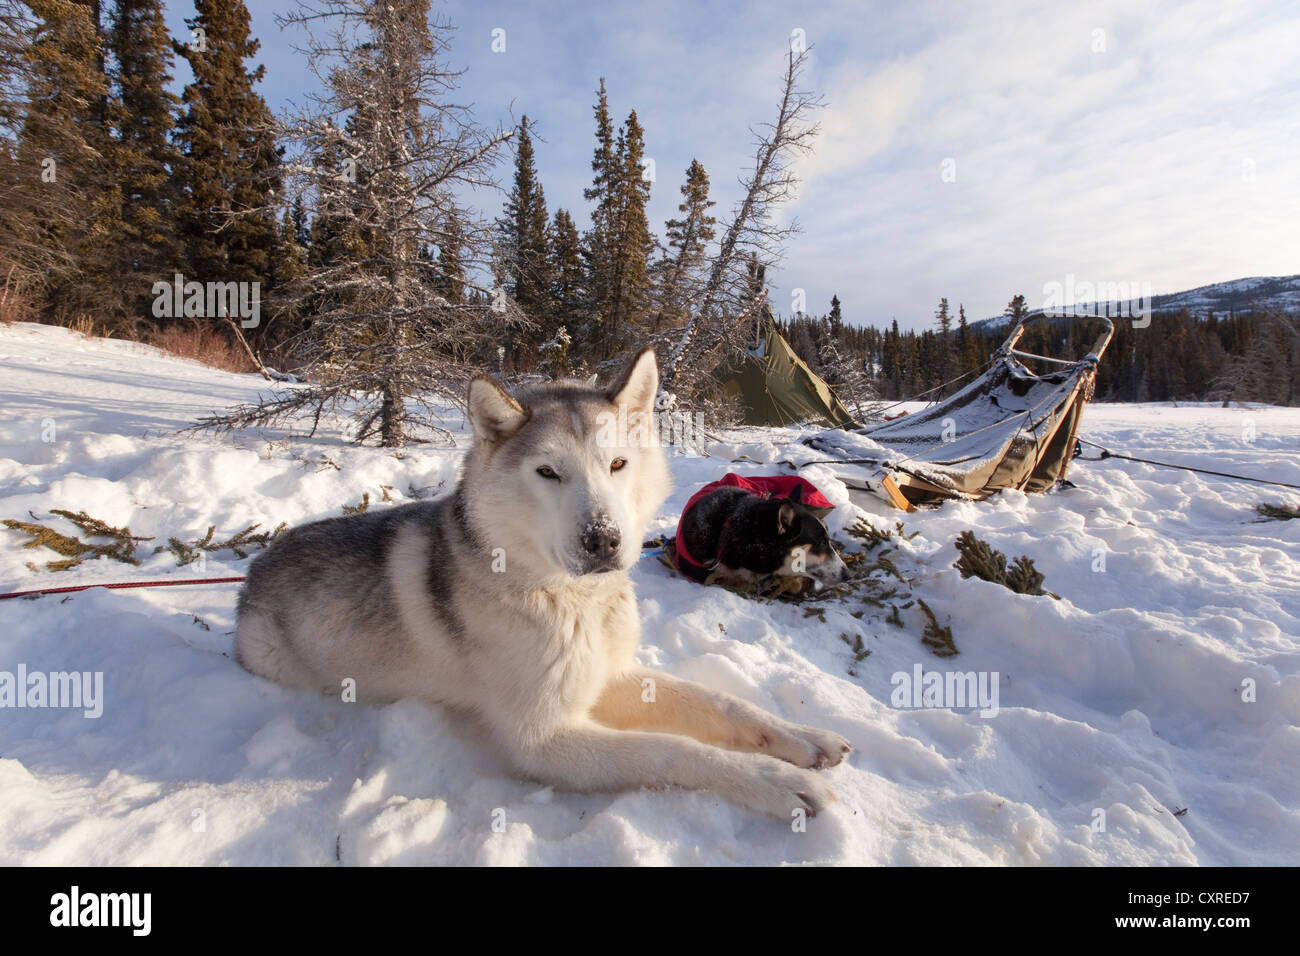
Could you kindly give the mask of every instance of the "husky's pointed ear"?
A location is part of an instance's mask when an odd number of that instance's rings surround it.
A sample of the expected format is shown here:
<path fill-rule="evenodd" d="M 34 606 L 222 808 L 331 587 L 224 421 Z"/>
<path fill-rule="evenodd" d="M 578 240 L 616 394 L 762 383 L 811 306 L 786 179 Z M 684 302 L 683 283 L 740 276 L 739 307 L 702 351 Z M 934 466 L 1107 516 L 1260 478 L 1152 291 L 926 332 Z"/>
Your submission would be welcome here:
<path fill-rule="evenodd" d="M 628 364 L 618 378 L 606 391 L 606 398 L 614 405 L 626 405 L 632 410 L 652 411 L 655 397 L 658 390 L 658 377 L 656 360 L 653 347 L 647 345 Z"/>
<path fill-rule="evenodd" d="M 504 391 L 496 381 L 487 375 L 479 375 L 472 380 L 469 387 L 467 404 L 470 421 L 476 437 L 485 443 L 492 444 L 508 438 L 527 422 L 530 416 L 529 412 Z"/>
<path fill-rule="evenodd" d="M 803 493 L 803 486 L 800 484 L 795 484 L 786 497 L 789 500 L 798 503 L 802 503 Z"/>

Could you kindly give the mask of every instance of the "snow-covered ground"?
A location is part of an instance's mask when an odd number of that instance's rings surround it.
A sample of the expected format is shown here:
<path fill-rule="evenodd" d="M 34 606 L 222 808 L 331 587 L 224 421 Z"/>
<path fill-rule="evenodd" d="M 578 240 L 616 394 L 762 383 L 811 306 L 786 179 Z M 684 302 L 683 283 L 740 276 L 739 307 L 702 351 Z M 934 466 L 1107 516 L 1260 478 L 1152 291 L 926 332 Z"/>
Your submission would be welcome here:
<path fill-rule="evenodd" d="M 923 621 L 914 605 L 897 628 L 856 604 L 823 603 L 825 622 L 793 603 L 763 603 L 675 578 L 651 556 L 634 570 L 644 624 L 643 661 L 739 694 L 789 718 L 842 732 L 856 747 L 847 764 L 828 772 L 840 803 L 799 833 L 702 793 L 671 791 L 573 795 L 514 780 L 451 716 L 415 700 L 375 709 L 280 688 L 245 674 L 231 658 L 236 584 L 118 591 L 0 602 L 0 670 L 103 672 L 102 717 L 68 709 L 0 709 L 0 864 L 748 863 L 967 864 L 1294 864 L 1300 861 L 1300 521 L 1257 521 L 1257 501 L 1300 501 L 1298 493 L 1114 460 L 1075 463 L 1072 490 L 1038 497 L 1011 493 L 904 516 L 880 506 L 864 513 L 876 524 L 920 532 L 891 556 L 952 634 L 961 654 L 940 660 L 920 643 Z M 60 328 L 0 326 L 0 519 L 40 520 L 78 534 L 50 509 L 77 510 L 158 540 L 140 544 L 141 567 L 103 561 L 60 573 L 28 570 L 56 555 L 22 548 L 23 534 L 0 528 L 0 591 L 86 582 L 239 575 L 247 564 L 224 553 L 200 569 L 151 550 L 172 535 L 187 539 L 330 516 L 389 485 L 395 502 L 444 492 L 456 481 L 457 450 L 418 445 L 399 454 L 345 445 L 337 431 L 289 444 L 274 434 L 176 435 L 176 428 L 266 388 L 261 378 L 222 373 L 127 343 L 83 338 Z M 1300 483 L 1300 409 L 1092 405 L 1082 435 L 1132 454 Z M 670 531 L 692 490 L 726 472 L 773 473 L 772 461 L 818 459 L 793 430 L 749 430 L 705 457 L 674 457 L 676 488 L 652 532 Z M 893 674 L 924 670 L 997 672 L 998 713 L 893 707 Z M 968 529 L 1009 555 L 1029 554 L 1060 598 L 1020 596 L 953 571 L 955 536 Z M 837 535 L 860 514 L 829 465 L 803 470 L 838 506 L 828 523 Z M 857 664 L 840 634 L 860 635 L 872 654 Z M 460 414 L 449 410 L 447 422 L 465 442 Z"/>

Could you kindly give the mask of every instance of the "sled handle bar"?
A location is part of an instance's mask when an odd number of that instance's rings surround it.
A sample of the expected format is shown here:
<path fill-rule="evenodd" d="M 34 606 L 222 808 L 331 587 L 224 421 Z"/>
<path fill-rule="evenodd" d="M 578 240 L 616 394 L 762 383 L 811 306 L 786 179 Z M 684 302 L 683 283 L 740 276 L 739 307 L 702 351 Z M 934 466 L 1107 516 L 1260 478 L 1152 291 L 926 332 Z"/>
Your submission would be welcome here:
<path fill-rule="evenodd" d="M 1075 366 L 1079 362 L 1017 351 L 1013 348 L 1022 336 L 1026 323 L 1063 316 L 1050 316 L 1045 312 L 1037 312 L 1026 316 L 1016 324 L 1001 348 L 1006 353 L 1068 366 Z M 1092 348 L 1082 361 L 1095 363 L 1099 362 L 1114 333 L 1114 325 L 1110 318 L 1103 316 L 1085 316 L 1091 318 L 1099 318 L 1106 325 L 1094 344 Z"/>

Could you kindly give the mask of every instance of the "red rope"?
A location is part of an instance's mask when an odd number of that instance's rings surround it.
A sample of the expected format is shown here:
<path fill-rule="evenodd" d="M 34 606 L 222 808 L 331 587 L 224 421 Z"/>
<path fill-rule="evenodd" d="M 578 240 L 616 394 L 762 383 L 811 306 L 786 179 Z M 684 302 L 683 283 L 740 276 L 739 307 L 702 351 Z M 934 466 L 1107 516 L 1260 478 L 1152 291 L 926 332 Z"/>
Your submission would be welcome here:
<path fill-rule="evenodd" d="M 113 589 L 164 586 L 178 586 L 204 584 L 233 583 L 245 580 L 242 576 L 221 578 L 138 582 L 95 584 L 31 590 L 0 594 L 0 600 L 22 597 L 83 591 L 98 587 Z"/>

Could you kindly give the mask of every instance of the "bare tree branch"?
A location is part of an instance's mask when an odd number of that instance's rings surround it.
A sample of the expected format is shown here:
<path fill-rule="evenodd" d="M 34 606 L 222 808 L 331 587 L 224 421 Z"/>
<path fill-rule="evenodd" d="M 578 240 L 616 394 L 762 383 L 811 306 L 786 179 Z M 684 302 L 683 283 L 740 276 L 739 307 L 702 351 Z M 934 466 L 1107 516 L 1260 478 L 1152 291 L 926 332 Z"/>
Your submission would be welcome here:
<path fill-rule="evenodd" d="M 664 363 L 658 402 L 660 409 L 672 408 L 676 401 L 675 391 L 698 393 L 707 371 L 717 367 L 723 359 L 744 349 L 753 320 L 767 295 L 761 288 L 763 270 L 781 259 L 784 241 L 799 230 L 795 222 L 782 226 L 773 221 L 776 208 L 791 199 L 798 182 L 792 167 L 797 157 L 810 151 L 820 128 L 811 117 L 823 104 L 821 98 L 798 87 L 810 49 L 788 55 L 776 120 L 752 130 L 756 140 L 753 169 L 739 181 L 745 191 L 722 235 L 706 281 L 689 306 L 690 317 Z"/>

